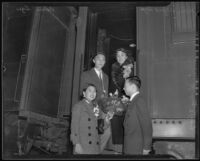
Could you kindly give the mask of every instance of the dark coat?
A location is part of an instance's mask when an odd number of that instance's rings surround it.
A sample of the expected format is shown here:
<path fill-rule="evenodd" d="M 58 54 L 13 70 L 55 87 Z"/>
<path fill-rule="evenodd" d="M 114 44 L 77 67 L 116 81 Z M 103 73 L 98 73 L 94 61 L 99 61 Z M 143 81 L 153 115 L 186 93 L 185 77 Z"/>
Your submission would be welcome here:
<path fill-rule="evenodd" d="M 97 90 L 97 95 L 96 100 L 98 100 L 102 97 L 104 92 L 103 91 L 102 83 L 94 69 L 93 67 L 92 69 L 84 72 L 83 73 L 81 76 L 81 80 L 80 91 L 81 95 L 84 88 L 86 85 L 86 84 L 90 83 L 95 85 Z M 108 76 L 103 72 L 102 71 L 103 76 L 103 80 L 104 90 L 106 91 L 105 95 L 108 95 L 108 84 L 109 86 Z"/>
<path fill-rule="evenodd" d="M 124 123 L 124 153 L 127 154 L 142 154 L 143 150 L 144 149 L 149 150 L 151 149 L 152 137 L 152 124 L 150 114 L 144 100 L 139 93 L 138 95 L 136 95 L 128 106 L 125 116 Z"/>
<path fill-rule="evenodd" d="M 72 141 L 74 145 L 78 143 L 81 144 L 82 147 L 84 151 L 84 154 L 99 154 L 100 152 L 100 140 L 97 129 L 97 119 L 93 111 L 93 106 L 92 104 L 88 104 L 83 98 L 83 100 L 74 105 L 72 109 L 72 113 L 71 130 L 71 134 L 70 136 Z"/>
<path fill-rule="evenodd" d="M 116 89 L 118 89 L 120 97 L 121 95 L 125 95 L 124 91 L 123 91 L 125 80 L 123 77 L 123 66 L 129 64 L 133 64 L 134 66 L 134 61 L 132 57 L 128 57 L 122 65 L 121 65 L 117 62 L 116 61 L 113 65 L 112 63 L 112 69 L 111 74 L 112 78 L 112 82 L 114 85 L 114 90 L 111 91 L 115 92 Z M 130 76 L 134 76 L 134 68 L 132 68 L 132 71 Z"/>

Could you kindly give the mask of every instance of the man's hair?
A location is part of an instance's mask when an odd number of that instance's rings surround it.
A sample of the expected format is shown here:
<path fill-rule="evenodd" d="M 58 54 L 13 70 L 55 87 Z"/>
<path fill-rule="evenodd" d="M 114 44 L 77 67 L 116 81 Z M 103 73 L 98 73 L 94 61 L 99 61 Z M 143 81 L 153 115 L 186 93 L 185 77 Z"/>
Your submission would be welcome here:
<path fill-rule="evenodd" d="M 93 59 L 98 55 L 104 55 L 105 59 L 106 58 L 105 53 L 100 51 L 96 53 L 93 57 Z"/>
<path fill-rule="evenodd" d="M 134 76 L 132 77 L 128 77 L 127 80 L 129 83 L 134 84 L 138 87 L 139 90 L 141 86 L 141 81 L 139 77 L 138 76 Z"/>

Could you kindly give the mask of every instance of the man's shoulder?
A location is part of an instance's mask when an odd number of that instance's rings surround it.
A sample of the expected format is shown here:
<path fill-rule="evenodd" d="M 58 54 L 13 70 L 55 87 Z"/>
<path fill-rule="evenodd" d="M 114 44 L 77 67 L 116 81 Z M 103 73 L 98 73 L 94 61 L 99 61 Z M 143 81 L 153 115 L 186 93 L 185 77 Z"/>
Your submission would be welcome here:
<path fill-rule="evenodd" d="M 93 67 L 92 69 L 84 71 L 82 74 L 84 76 L 90 75 L 93 74 L 94 70 Z"/>
<path fill-rule="evenodd" d="M 142 94 L 140 93 L 136 95 L 138 101 L 139 100 L 143 100 L 144 102 L 144 98 Z"/>
<path fill-rule="evenodd" d="M 136 102 L 137 106 L 141 106 L 142 107 L 146 106 L 145 98 L 140 94 L 138 94 L 135 100 L 135 104 Z"/>

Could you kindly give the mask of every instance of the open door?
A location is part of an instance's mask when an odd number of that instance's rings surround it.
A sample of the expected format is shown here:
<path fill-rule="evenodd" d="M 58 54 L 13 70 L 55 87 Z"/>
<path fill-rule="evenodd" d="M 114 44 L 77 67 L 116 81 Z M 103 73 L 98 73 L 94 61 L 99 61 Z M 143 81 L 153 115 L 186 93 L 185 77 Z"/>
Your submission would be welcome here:
<path fill-rule="evenodd" d="M 18 140 L 19 154 L 25 153 L 27 154 L 30 150 L 32 146 L 42 149 L 40 148 L 49 149 L 45 152 L 57 152 L 61 154 L 72 149 L 66 149 L 71 148 L 69 139 L 70 121 L 70 114 L 73 103 L 78 101 L 79 97 L 79 88 L 80 76 L 83 66 L 85 43 L 85 33 L 87 18 L 87 7 L 80 7 L 78 11 L 73 7 L 67 6 L 62 7 L 36 7 L 35 9 L 27 59 L 25 75 L 23 85 L 21 100 L 20 104 L 18 132 Z M 38 135 L 40 139 L 37 138 Z"/>
<path fill-rule="evenodd" d="M 75 37 L 76 36 L 75 29 L 75 24 L 76 10 L 72 7 L 36 7 L 34 16 L 31 36 L 29 46 L 28 57 L 27 61 L 24 81 L 20 107 L 20 116 L 32 117 L 36 119 L 41 119 L 47 121 L 52 121 L 58 117 L 63 115 L 67 113 L 66 108 L 70 108 L 71 102 L 70 102 L 73 78 L 74 59 Z M 68 103 L 68 107 L 64 106 Z"/>

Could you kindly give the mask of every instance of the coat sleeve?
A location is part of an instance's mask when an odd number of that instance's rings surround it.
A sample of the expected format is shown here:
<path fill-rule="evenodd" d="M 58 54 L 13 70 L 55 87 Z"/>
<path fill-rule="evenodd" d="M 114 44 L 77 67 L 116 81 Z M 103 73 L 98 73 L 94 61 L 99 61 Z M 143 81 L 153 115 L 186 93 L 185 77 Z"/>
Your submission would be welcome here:
<path fill-rule="evenodd" d="M 151 148 L 152 140 L 152 124 L 150 114 L 145 102 L 142 98 L 138 98 L 137 105 L 137 113 L 138 117 L 141 127 L 143 136 L 144 144 L 143 149 L 148 150 L 152 149 Z"/>
<path fill-rule="evenodd" d="M 80 143 L 80 134 L 79 130 L 80 124 L 81 110 L 80 106 L 76 104 L 72 109 L 72 114 L 71 127 L 71 131 L 70 138 L 72 142 L 74 145 L 78 143 Z"/>

